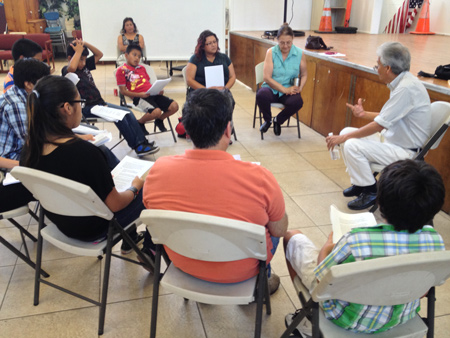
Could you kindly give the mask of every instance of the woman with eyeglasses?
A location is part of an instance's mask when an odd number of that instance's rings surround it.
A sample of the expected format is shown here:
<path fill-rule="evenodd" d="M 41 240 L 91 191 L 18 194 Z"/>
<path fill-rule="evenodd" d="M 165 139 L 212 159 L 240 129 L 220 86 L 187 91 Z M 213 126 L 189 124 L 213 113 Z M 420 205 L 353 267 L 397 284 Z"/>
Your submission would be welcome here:
<path fill-rule="evenodd" d="M 233 64 L 227 55 L 220 52 L 217 35 L 209 30 L 205 30 L 199 35 L 194 55 L 190 59 L 186 69 L 186 76 L 187 84 L 191 90 L 193 90 L 206 87 L 205 67 L 214 66 L 222 66 L 223 68 L 224 81 L 223 85 L 209 87 L 215 89 L 229 91 L 234 84 L 236 80 Z"/>
<path fill-rule="evenodd" d="M 256 95 L 256 100 L 265 122 L 260 126 L 260 131 L 264 133 L 268 131 L 273 121 L 273 127 L 275 135 L 279 136 L 281 133 L 281 125 L 302 108 L 303 102 L 301 92 L 306 82 L 307 76 L 307 70 L 306 61 L 302 54 L 302 50 L 293 45 L 294 34 L 292 29 L 285 23 L 278 31 L 277 38 L 278 44 L 267 51 L 264 64 L 263 76 L 264 82 Z M 280 103 L 286 107 L 272 120 L 271 103 Z"/>
<path fill-rule="evenodd" d="M 27 101 L 28 133 L 25 146 L 22 152 L 21 165 L 58 175 L 90 186 L 115 215 L 117 220 L 122 226 L 126 226 L 138 218 L 144 207 L 142 203 L 142 188 L 144 181 L 136 176 L 129 189 L 119 193 L 115 187 L 110 170 L 104 155 L 98 148 L 90 143 L 75 136 L 71 130 L 79 125 L 82 117 L 82 108 L 83 102 L 75 85 L 68 78 L 57 76 L 46 76 L 37 82 Z M 108 221 L 97 217 L 69 217 L 46 212 L 47 217 L 68 237 L 90 242 L 105 238 L 107 234 Z M 138 235 L 135 228 L 130 235 L 137 242 L 143 239 L 143 234 Z M 131 248 L 127 244 L 122 246 L 122 254 L 131 253 Z"/>

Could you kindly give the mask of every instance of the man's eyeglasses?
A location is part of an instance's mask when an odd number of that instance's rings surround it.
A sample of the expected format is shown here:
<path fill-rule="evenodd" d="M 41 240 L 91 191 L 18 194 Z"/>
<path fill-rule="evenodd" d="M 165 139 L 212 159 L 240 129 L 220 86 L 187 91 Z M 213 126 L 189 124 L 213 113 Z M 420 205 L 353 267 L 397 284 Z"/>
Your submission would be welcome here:
<path fill-rule="evenodd" d="M 212 41 L 208 43 L 205 43 L 205 46 L 209 46 L 213 44 L 217 44 L 217 40 L 213 41 Z"/>
<path fill-rule="evenodd" d="M 86 100 L 84 99 L 79 99 L 81 100 L 66 101 L 71 104 L 76 103 L 80 103 L 82 109 L 84 108 L 86 104 Z M 60 107 L 60 108 L 64 107 L 64 102 Z"/>

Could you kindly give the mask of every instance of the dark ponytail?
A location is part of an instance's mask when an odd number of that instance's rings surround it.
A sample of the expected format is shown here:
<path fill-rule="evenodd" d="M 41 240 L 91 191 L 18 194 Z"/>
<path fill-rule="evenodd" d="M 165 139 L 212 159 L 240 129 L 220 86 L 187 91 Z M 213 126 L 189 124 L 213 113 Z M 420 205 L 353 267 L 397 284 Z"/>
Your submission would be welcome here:
<path fill-rule="evenodd" d="M 71 129 L 66 126 L 66 117 L 61 113 L 60 106 L 66 102 L 73 101 L 76 97 L 78 92 L 75 86 L 69 79 L 59 76 L 46 76 L 38 81 L 33 91 L 29 94 L 27 102 L 28 130 L 27 139 L 22 154 L 22 161 L 24 166 L 32 167 L 36 167 L 43 150 L 45 144 L 52 144 L 54 139 L 64 137 L 75 137 Z"/>

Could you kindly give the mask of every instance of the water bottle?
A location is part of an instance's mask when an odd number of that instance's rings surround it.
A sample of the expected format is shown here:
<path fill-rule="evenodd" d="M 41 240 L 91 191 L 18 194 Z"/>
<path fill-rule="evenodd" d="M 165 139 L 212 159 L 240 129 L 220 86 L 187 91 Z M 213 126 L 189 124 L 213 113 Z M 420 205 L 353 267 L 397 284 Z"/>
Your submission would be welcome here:
<path fill-rule="evenodd" d="M 340 155 L 339 148 L 336 146 L 329 150 L 330 152 L 330 156 L 332 160 L 338 160 L 340 159 Z M 333 133 L 331 132 L 327 135 L 329 136 L 333 136 Z"/>

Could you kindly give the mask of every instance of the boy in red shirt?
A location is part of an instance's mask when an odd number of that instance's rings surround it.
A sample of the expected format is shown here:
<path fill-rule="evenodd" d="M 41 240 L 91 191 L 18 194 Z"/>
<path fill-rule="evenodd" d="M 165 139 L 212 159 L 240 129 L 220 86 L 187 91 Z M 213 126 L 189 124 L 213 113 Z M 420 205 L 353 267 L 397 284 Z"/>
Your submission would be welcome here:
<path fill-rule="evenodd" d="M 121 94 L 133 98 L 133 104 L 147 112 L 139 121 L 143 123 L 154 120 L 157 127 L 162 131 L 166 131 L 163 120 L 177 112 L 179 108 L 177 102 L 163 95 L 162 91 L 158 95 L 152 96 L 146 93 L 151 87 L 150 78 L 144 66 L 138 64 L 142 55 L 141 47 L 133 44 L 128 46 L 125 53 L 126 63 L 117 70 L 116 74 L 116 78 Z"/>

